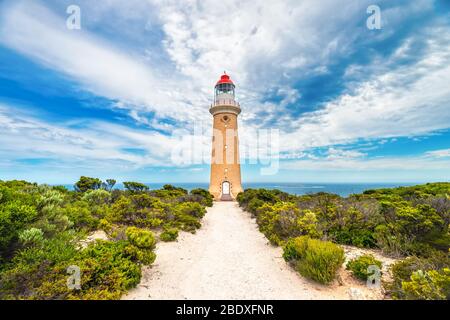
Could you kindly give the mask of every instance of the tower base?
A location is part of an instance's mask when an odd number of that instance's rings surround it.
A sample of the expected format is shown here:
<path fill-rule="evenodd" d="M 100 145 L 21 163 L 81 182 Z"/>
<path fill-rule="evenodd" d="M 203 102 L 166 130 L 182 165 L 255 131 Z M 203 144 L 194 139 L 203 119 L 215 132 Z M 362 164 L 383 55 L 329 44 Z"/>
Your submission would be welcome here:
<path fill-rule="evenodd" d="M 220 201 L 233 201 L 236 199 L 232 199 L 234 198 L 230 196 L 232 195 L 222 195 L 220 199 Z"/>

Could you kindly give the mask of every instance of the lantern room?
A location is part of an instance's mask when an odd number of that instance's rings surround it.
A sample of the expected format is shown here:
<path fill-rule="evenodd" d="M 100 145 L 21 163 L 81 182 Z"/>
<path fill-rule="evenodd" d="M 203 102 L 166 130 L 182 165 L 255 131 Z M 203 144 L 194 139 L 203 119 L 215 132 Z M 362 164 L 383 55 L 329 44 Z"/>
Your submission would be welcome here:
<path fill-rule="evenodd" d="M 230 78 L 230 76 L 225 73 L 221 76 L 221 78 L 217 83 L 215 87 L 215 100 L 222 99 L 233 99 L 234 101 L 235 93 L 235 86 L 233 82 Z"/>

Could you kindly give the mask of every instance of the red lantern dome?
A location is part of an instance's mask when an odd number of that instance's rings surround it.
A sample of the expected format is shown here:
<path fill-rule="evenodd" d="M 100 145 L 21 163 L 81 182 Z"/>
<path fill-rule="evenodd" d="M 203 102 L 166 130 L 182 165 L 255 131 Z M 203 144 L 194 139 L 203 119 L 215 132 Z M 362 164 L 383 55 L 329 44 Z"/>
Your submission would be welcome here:
<path fill-rule="evenodd" d="M 232 84 L 234 87 L 234 84 L 232 80 L 231 81 L 230 76 L 225 73 L 221 76 L 221 79 L 217 82 L 216 86 L 220 84 Z"/>

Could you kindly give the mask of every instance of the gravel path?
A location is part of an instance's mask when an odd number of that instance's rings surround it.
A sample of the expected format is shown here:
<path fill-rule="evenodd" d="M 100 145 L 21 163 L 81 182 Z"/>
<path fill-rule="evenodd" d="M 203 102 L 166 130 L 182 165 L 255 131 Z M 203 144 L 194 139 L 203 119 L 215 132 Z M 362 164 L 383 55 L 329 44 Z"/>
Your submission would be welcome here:
<path fill-rule="evenodd" d="M 247 212 L 242 211 L 236 202 L 216 202 L 213 207 L 209 209 L 203 220 L 202 227 L 195 235 L 187 233 L 181 233 L 177 242 L 167 243 L 159 242 L 156 250 L 157 258 L 153 266 L 144 269 L 141 284 L 126 295 L 123 299 L 285 299 L 349 299 L 345 286 L 334 285 L 326 287 L 314 283 L 301 277 L 290 268 L 283 260 L 281 248 L 271 246 L 263 235 L 258 231 L 256 223 Z"/>

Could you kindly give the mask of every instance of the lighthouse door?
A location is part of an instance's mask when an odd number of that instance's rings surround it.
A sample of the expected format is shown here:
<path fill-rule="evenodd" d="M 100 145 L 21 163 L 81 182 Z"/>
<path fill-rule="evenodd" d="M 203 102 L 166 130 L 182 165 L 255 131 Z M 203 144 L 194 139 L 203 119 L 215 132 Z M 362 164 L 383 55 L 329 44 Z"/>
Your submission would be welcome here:
<path fill-rule="evenodd" d="M 226 181 L 224 183 L 223 181 L 222 188 L 222 195 L 230 195 L 230 183 Z"/>

